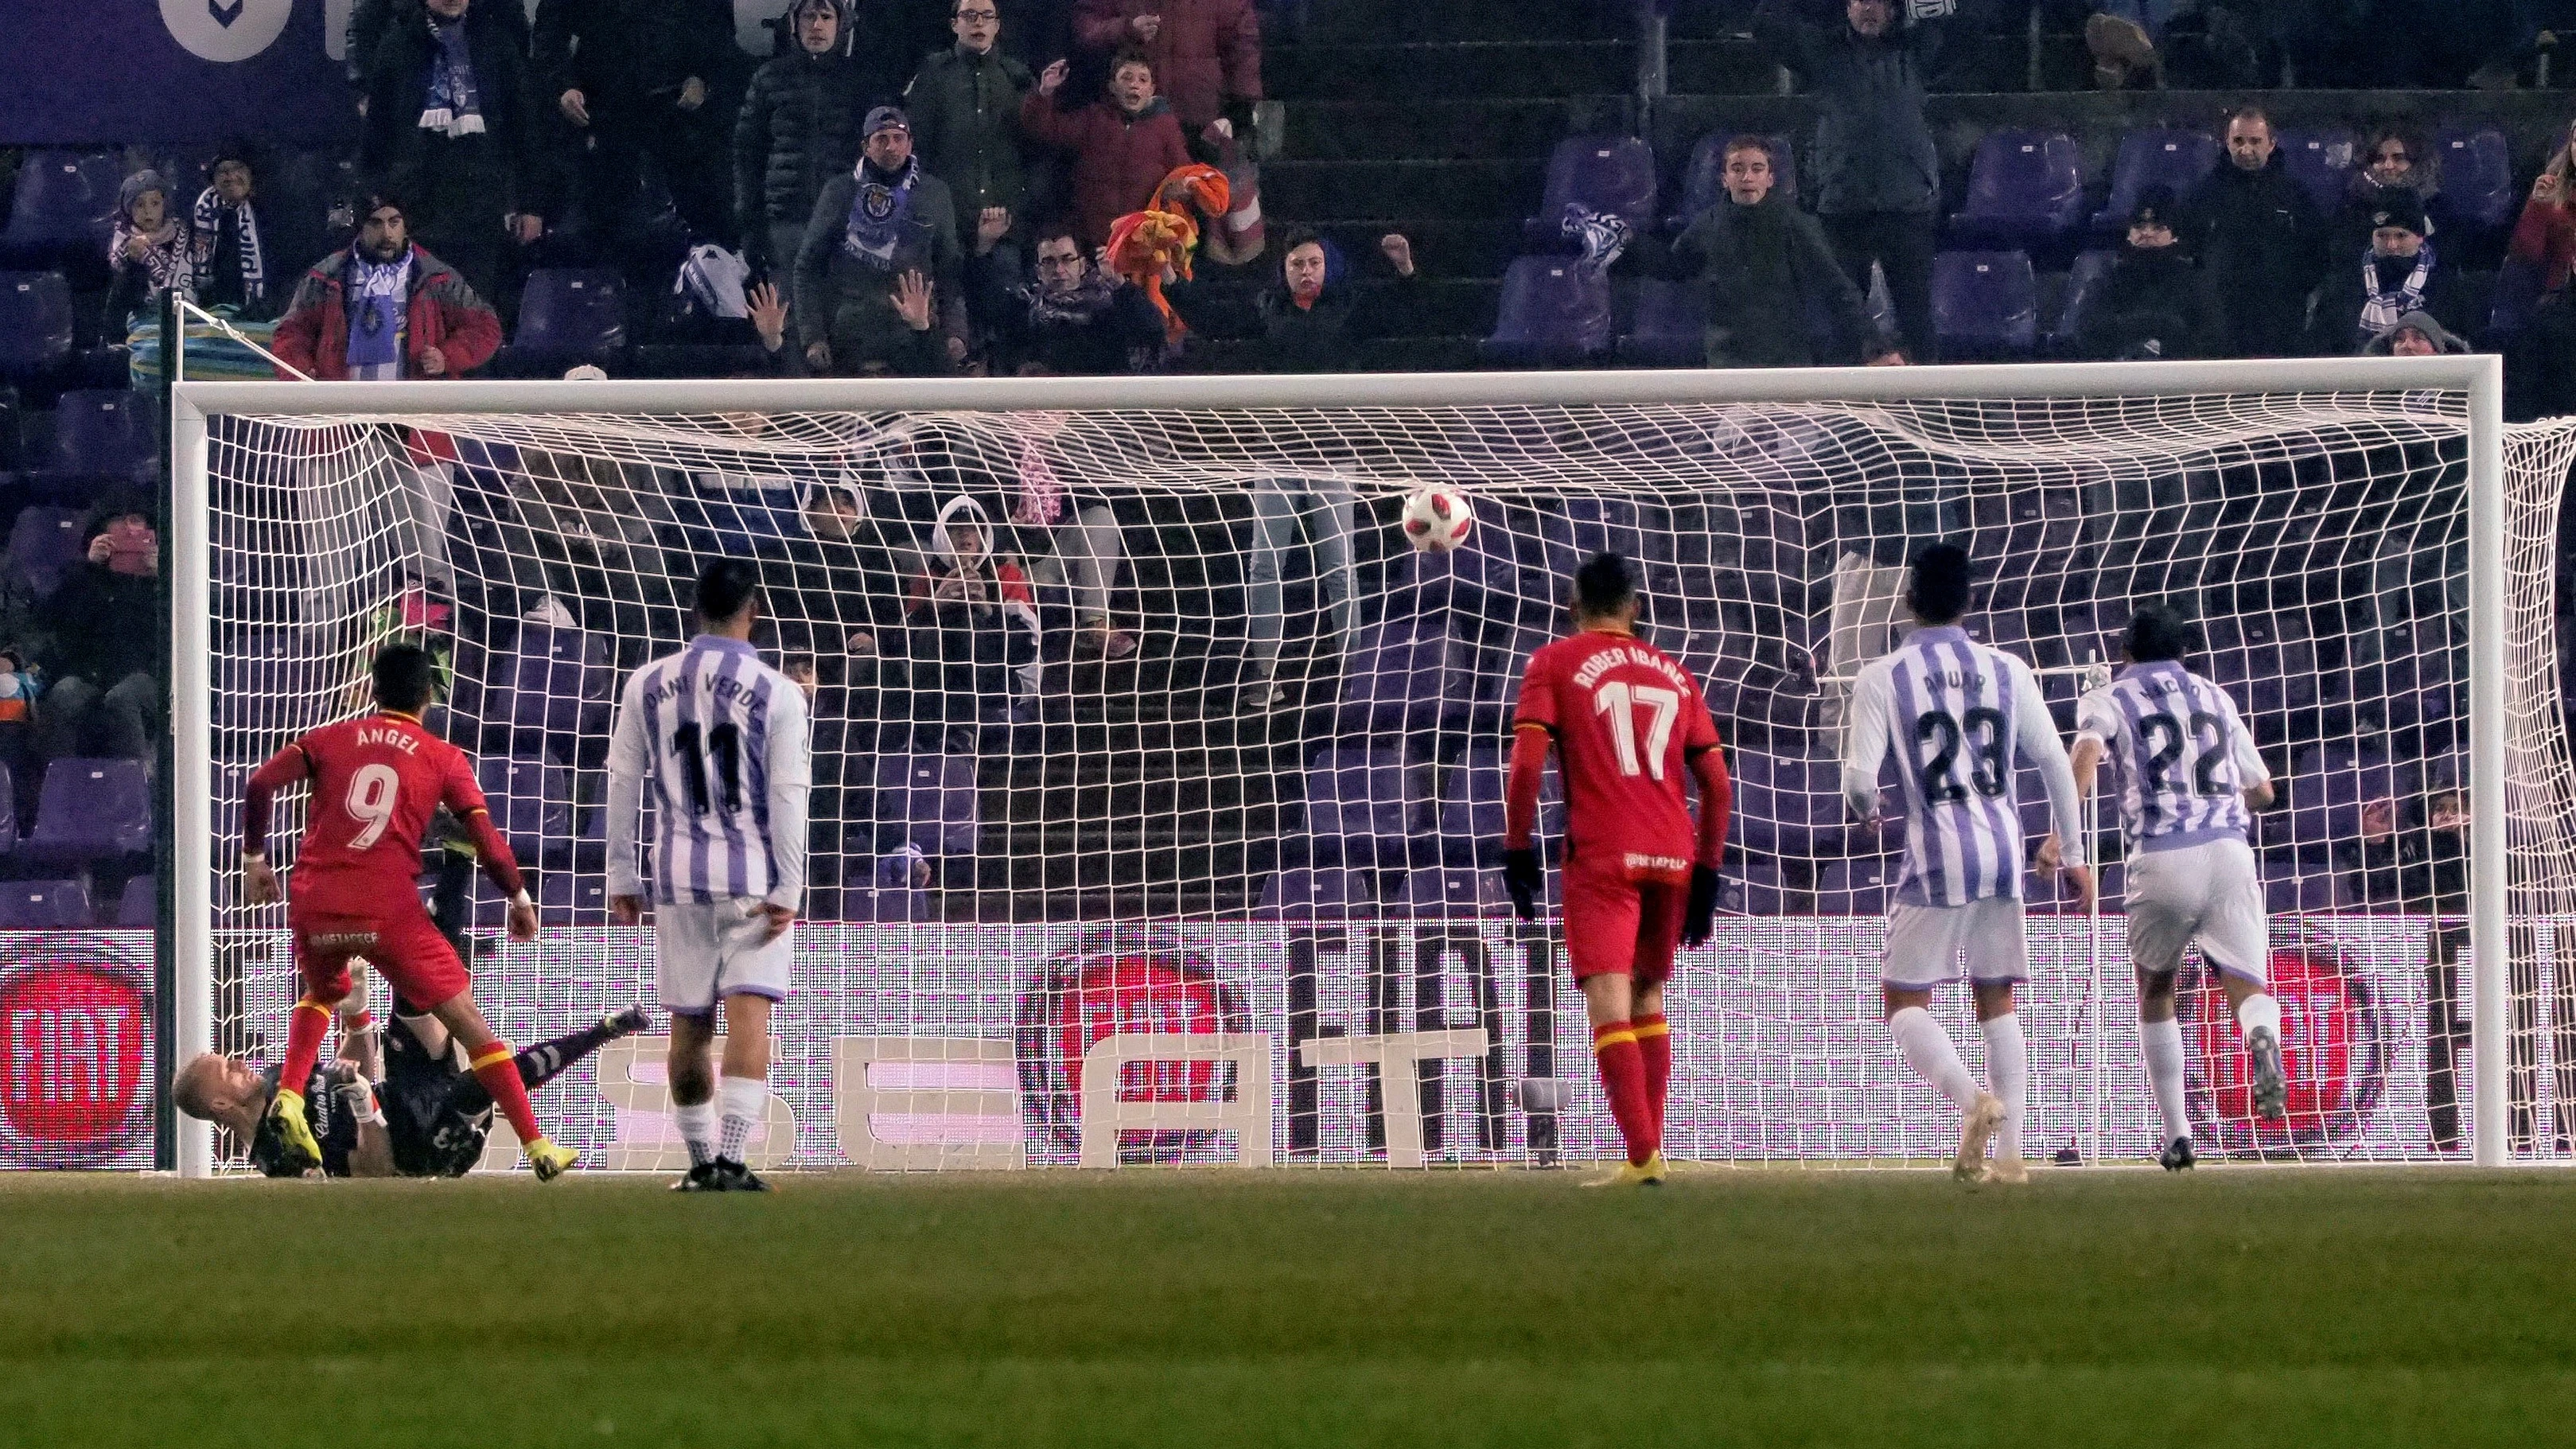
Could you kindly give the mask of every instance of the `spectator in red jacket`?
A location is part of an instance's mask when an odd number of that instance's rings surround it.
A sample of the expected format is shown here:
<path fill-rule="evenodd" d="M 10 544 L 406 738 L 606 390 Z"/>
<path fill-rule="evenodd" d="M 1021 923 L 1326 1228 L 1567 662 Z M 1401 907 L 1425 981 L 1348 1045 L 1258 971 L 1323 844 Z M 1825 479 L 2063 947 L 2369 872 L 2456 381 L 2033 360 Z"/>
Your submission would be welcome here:
<path fill-rule="evenodd" d="M 450 267 L 410 240 L 404 209 L 398 200 L 381 194 L 369 197 L 361 230 L 351 247 L 324 258 L 307 272 L 275 331 L 275 352 L 283 362 L 317 380 L 398 380 L 457 376 L 483 364 L 500 347 L 502 333 L 497 315 Z"/>
<path fill-rule="evenodd" d="M 1135 48 L 1150 62 L 1186 132 L 1195 136 L 1219 116 L 1232 113 L 1237 131 L 1247 127 L 1251 105 L 1262 99 L 1259 20 L 1251 0 L 1080 0 L 1072 17 L 1076 42 L 1084 49 L 1105 54 Z"/>
<path fill-rule="evenodd" d="M 1070 67 L 1061 59 L 1048 66 L 1021 105 L 1021 129 L 1032 140 L 1073 154 L 1073 209 L 1080 239 L 1087 248 L 1103 245 L 1114 220 L 1145 205 L 1169 171 L 1192 161 L 1180 125 L 1169 103 L 1157 93 L 1154 64 L 1139 51 L 1121 53 L 1113 68 L 1108 97 L 1069 115 L 1057 109 L 1054 101 Z"/>

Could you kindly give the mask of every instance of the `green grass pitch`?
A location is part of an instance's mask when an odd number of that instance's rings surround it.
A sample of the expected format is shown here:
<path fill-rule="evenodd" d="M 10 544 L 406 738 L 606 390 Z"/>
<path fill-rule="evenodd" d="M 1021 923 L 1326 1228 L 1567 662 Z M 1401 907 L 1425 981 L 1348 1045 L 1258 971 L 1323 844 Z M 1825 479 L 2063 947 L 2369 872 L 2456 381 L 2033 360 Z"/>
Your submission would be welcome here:
<path fill-rule="evenodd" d="M 1962 1188 L 1931 1172 L 1693 1171 L 1660 1192 L 1583 1192 L 1571 1173 L 1124 1170 L 925 1178 L 787 1177 L 770 1197 L 682 1198 L 647 1178 L 331 1184 L 21 1177 L 0 1184 L 0 1443 L 36 1446 L 434 1445 L 1441 1446 L 2538 1446 L 2576 1442 L 2576 1173 L 2352 1170 L 2038 1171 L 2027 1189 Z"/>

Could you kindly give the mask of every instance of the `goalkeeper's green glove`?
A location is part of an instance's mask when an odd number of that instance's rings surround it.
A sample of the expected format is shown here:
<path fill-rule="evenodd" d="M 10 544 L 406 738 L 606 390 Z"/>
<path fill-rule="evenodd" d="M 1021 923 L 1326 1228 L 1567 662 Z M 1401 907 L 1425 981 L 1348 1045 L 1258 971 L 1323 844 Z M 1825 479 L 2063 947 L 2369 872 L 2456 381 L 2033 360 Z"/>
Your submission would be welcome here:
<path fill-rule="evenodd" d="M 1686 946 L 1695 948 L 1706 943 L 1711 934 L 1715 909 L 1719 895 L 1720 877 L 1715 867 L 1697 863 L 1692 870 L 1681 938 Z"/>
<path fill-rule="evenodd" d="M 1512 899 L 1517 916 L 1525 922 L 1537 919 L 1539 901 L 1543 887 L 1543 872 L 1537 850 L 1525 847 L 1504 851 L 1502 871 L 1504 884 Z"/>

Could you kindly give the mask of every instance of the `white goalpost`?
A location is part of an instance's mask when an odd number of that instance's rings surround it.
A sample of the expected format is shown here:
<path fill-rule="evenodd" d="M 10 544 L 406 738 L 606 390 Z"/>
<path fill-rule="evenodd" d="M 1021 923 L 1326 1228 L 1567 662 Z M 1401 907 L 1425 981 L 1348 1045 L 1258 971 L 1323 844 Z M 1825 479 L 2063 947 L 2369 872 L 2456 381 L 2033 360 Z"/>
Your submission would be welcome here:
<path fill-rule="evenodd" d="M 1977 633 L 2035 663 L 2060 714 L 2109 668 L 2130 606 L 2162 599 L 2190 612 L 2288 798 L 2257 822 L 2301 1092 L 2286 1125 L 2252 1121 L 2231 1038 L 2193 1010 L 2192 1108 L 2221 1156 L 2310 1161 L 2566 1161 L 2576 1137 L 2576 791 L 2558 679 L 2557 514 L 2576 424 L 2504 425 L 2500 359 L 2471 357 L 1756 371 L 969 380 L 185 383 L 173 387 L 176 1056 L 274 1047 L 290 996 L 282 910 L 240 904 L 232 847 L 241 774 L 296 734 L 358 711 L 365 652 L 393 636 L 430 641 L 451 681 L 441 728 L 479 760 L 496 818 L 541 884 L 549 929 L 533 948 L 492 943 L 474 966 L 504 1036 L 556 1031 L 650 991 L 650 937 L 606 922 L 600 813 L 608 703 L 627 670 L 685 638 L 688 579 L 708 556 L 752 557 L 765 579 L 764 658 L 812 662 L 817 705 L 815 875 L 765 1149 L 772 1165 L 913 1168 L 1233 1162 L 1507 1165 L 1585 1158 L 1611 1140 L 1551 917 L 1526 928 L 1497 907 L 1501 757 L 1521 662 L 1555 624 L 1573 561 L 1608 546 L 1639 562 L 1650 632 L 1708 691 L 1740 785 L 1721 932 L 1676 978 L 1673 1157 L 1890 1162 L 1932 1156 L 1942 1114 L 1885 1047 L 1873 1010 L 1891 842 L 1843 819 L 1832 760 L 1848 678 L 1896 636 L 1895 578 L 1914 547 L 1952 536 L 1978 560 Z M 2134 1045 L 2115 827 L 2103 822 L 2107 902 L 2094 916 L 2033 914 L 2032 1155 L 2135 1160 L 2151 1119 Z M 537 1103 L 592 1166 L 660 1166 L 655 1092 L 619 1053 Z M 1409 492 L 1437 482 L 1469 498 L 1476 525 L 1455 553 L 1413 553 L 1389 525 Z M 180 1120 L 181 1175 L 225 1171 L 207 1126 Z M 303 806 L 289 798 L 277 826 L 287 862 Z M 2465 833 L 2434 817 L 2459 792 Z"/>

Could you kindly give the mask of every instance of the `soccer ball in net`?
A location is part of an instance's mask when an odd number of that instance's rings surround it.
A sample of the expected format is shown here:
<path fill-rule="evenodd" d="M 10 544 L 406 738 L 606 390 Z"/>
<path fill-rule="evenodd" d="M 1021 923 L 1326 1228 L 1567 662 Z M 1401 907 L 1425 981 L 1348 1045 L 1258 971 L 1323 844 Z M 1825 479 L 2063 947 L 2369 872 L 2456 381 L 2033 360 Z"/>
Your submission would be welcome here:
<path fill-rule="evenodd" d="M 1407 499 L 1401 518 L 1401 528 L 1408 542 L 1417 550 L 1428 552 L 1444 552 L 1457 548 L 1465 541 L 1473 523 L 1473 513 L 1465 496 L 1454 489 L 1432 486 L 1418 490 Z"/>

